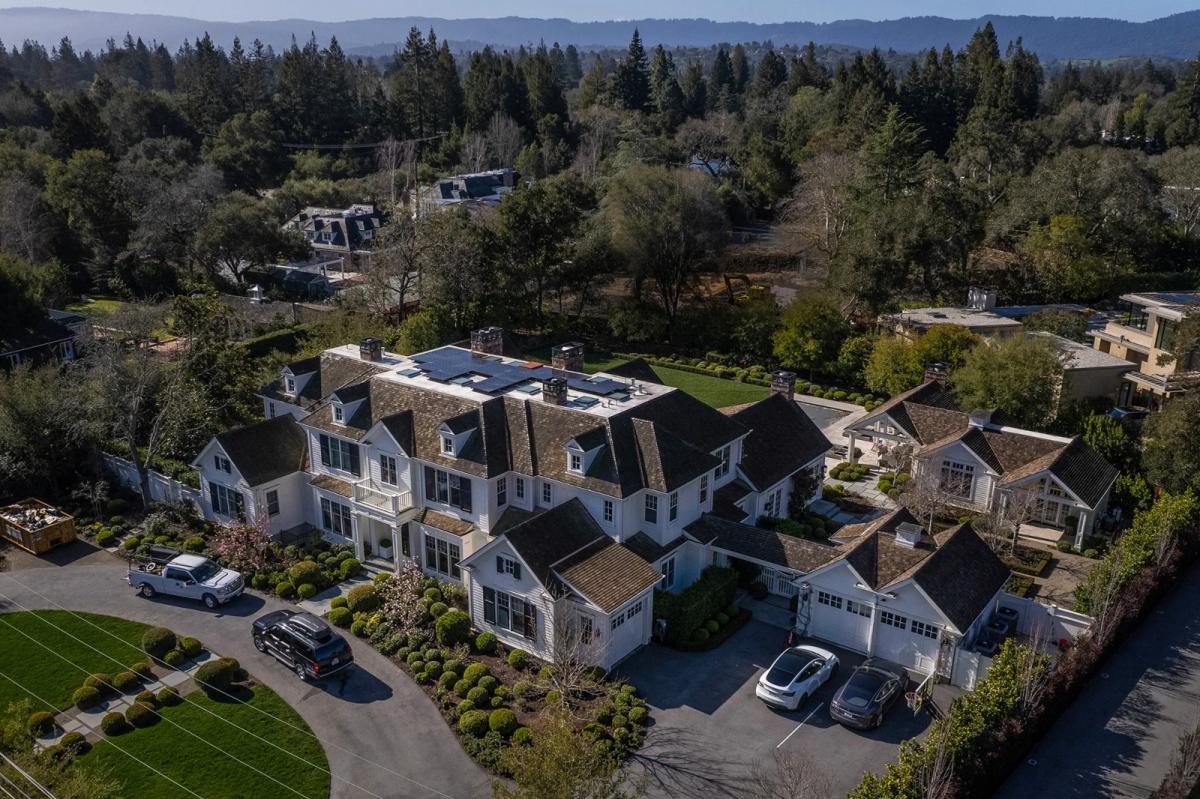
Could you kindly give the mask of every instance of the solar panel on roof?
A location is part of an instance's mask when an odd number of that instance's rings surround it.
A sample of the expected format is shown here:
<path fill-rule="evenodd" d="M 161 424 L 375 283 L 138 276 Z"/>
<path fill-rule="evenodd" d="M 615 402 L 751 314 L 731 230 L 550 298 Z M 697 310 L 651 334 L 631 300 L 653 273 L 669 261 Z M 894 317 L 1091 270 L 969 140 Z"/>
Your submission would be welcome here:
<path fill-rule="evenodd" d="M 599 403 L 599 400 L 594 397 L 584 396 L 586 397 L 577 397 L 572 400 L 572 404 L 585 408 L 589 408 Z"/>
<path fill-rule="evenodd" d="M 532 379 L 539 380 L 548 378 L 555 374 L 549 366 L 528 362 L 508 361 L 492 355 L 481 356 L 460 348 L 445 347 L 414 356 L 412 359 L 430 379 L 441 382 L 452 382 L 460 385 L 469 383 L 472 389 L 485 393 L 495 393 L 502 392 Z M 589 377 L 578 374 L 568 373 L 568 386 L 587 394 L 604 395 L 624 391 L 627 387 L 624 383 L 600 376 Z M 460 379 L 469 374 L 479 375 L 485 379 L 472 382 Z M 524 391 L 531 394 L 536 392 Z"/>
<path fill-rule="evenodd" d="M 526 394 L 533 395 L 541 392 L 541 387 L 536 384 L 527 384 L 525 385 L 520 385 L 515 388 L 516 391 Z"/>
<path fill-rule="evenodd" d="M 407 369 L 399 370 L 398 374 L 405 377 L 414 377 L 422 374 L 421 370 L 413 368 L 409 368 Z"/>

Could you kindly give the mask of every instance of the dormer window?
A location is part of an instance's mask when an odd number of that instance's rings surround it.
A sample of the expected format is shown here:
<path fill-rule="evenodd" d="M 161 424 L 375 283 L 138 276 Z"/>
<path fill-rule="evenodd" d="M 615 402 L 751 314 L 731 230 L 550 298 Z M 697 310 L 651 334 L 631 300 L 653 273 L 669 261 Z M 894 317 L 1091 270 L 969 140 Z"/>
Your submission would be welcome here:
<path fill-rule="evenodd" d="M 583 459 L 581 454 L 574 452 L 568 452 L 568 471 L 577 474 L 582 474 L 583 470 Z"/>
<path fill-rule="evenodd" d="M 333 419 L 335 423 L 342 424 L 344 423 L 344 407 L 338 403 L 332 404 Z"/>
<path fill-rule="evenodd" d="M 294 396 L 296 393 L 296 387 L 295 378 L 292 376 L 285 376 L 284 381 L 285 393 Z"/>
<path fill-rule="evenodd" d="M 454 437 L 442 435 L 441 440 L 441 453 L 452 458 L 455 454 Z"/>
<path fill-rule="evenodd" d="M 215 464 L 215 468 L 228 474 L 231 474 L 231 462 L 226 458 L 216 454 L 214 457 Z"/>

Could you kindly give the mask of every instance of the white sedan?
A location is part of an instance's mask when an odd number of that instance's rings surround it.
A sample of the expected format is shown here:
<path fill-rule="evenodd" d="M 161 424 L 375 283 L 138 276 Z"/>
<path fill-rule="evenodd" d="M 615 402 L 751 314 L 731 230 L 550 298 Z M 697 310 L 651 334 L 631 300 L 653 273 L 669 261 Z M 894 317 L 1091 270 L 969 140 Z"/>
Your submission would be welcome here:
<path fill-rule="evenodd" d="M 835 674 L 839 663 L 838 658 L 832 652 L 813 646 L 803 645 L 786 649 L 763 674 L 757 684 L 756 695 L 766 703 L 787 710 L 794 710 Z"/>

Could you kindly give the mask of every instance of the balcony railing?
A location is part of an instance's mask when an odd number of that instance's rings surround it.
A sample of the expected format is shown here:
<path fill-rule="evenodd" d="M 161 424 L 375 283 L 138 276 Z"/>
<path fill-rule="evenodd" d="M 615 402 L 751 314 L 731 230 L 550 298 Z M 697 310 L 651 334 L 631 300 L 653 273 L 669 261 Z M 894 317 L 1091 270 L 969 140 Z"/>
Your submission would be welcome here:
<path fill-rule="evenodd" d="M 412 496 L 410 491 L 395 487 L 384 485 L 369 479 L 364 479 L 353 484 L 353 497 L 355 501 L 360 502 L 381 510 L 395 514 L 405 509 L 412 507 Z"/>

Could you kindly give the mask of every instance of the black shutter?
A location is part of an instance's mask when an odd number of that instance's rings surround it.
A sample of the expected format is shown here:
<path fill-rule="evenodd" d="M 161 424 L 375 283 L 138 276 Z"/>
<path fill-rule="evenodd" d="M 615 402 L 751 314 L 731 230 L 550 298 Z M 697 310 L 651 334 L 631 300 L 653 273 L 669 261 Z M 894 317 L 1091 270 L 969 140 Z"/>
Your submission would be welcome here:
<path fill-rule="evenodd" d="M 350 466 L 350 470 L 353 475 L 357 476 L 361 476 L 360 451 L 359 445 L 355 444 L 349 444 Z"/>
<path fill-rule="evenodd" d="M 320 454 L 322 466 L 331 466 L 330 445 L 330 440 L 328 436 L 321 433 L 319 437 L 320 447 Z"/>
<path fill-rule="evenodd" d="M 459 507 L 464 511 L 468 513 L 472 511 L 472 490 L 471 479 L 459 476 L 458 481 L 459 481 L 460 501 Z"/>
<path fill-rule="evenodd" d="M 521 577 L 521 567 L 519 562 L 514 562 L 514 566 L 513 575 L 515 579 L 519 580 Z"/>
<path fill-rule="evenodd" d="M 436 482 L 436 474 L 434 469 L 429 466 L 424 466 L 425 484 L 425 494 L 426 500 L 433 501 L 437 501 Z"/>
<path fill-rule="evenodd" d="M 496 623 L 495 600 L 495 593 L 492 589 L 485 587 L 483 590 L 483 599 L 484 615 L 485 621 L 492 624 Z"/>
<path fill-rule="evenodd" d="M 496 569 L 497 573 L 504 573 L 504 561 L 503 557 L 498 555 L 496 558 Z"/>

